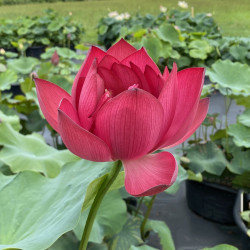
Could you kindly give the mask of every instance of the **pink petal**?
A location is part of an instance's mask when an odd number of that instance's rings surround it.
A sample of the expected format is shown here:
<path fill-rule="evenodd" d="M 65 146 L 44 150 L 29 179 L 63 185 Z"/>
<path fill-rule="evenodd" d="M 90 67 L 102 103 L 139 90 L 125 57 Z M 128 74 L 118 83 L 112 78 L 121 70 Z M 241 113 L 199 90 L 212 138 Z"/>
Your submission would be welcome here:
<path fill-rule="evenodd" d="M 107 54 L 112 56 L 118 60 L 121 61 L 125 58 L 127 57 L 136 51 L 136 49 L 131 45 L 123 39 L 120 40 L 120 41 L 115 44 L 107 50 Z"/>
<path fill-rule="evenodd" d="M 103 67 L 108 69 L 112 69 L 111 68 L 114 62 L 115 63 L 119 63 L 119 61 L 117 59 L 110 55 L 105 55 L 98 65 L 98 67 Z"/>
<path fill-rule="evenodd" d="M 58 111 L 59 131 L 63 141 L 67 148 L 74 154 L 82 158 L 87 160 L 99 162 L 112 161 L 110 150 L 106 144 L 99 138 L 93 134 L 79 126 L 77 119 L 77 114 L 74 108 L 71 103 L 67 99 L 63 99 L 60 106 Z"/>
<path fill-rule="evenodd" d="M 187 133 L 179 140 L 173 143 L 173 144 L 166 147 L 166 145 L 164 145 L 162 146 L 168 148 L 176 146 L 182 143 L 190 137 L 198 128 L 201 124 L 205 118 L 207 114 L 209 106 L 209 98 L 205 98 L 205 99 L 200 100 L 197 112 L 196 113 L 195 117 Z"/>
<path fill-rule="evenodd" d="M 121 63 L 129 67 L 131 62 L 138 66 L 141 70 L 143 72 L 144 72 L 146 65 L 150 66 L 157 75 L 161 73 L 158 67 L 157 66 L 148 54 L 144 48 L 141 48 L 141 49 L 135 52 L 129 56 L 124 59 Z"/>
<path fill-rule="evenodd" d="M 112 67 L 112 71 L 114 72 L 118 79 L 121 79 L 123 86 L 124 90 L 128 89 L 131 86 L 135 84 L 138 84 L 139 88 L 141 88 L 141 84 L 140 80 L 133 70 L 130 68 L 124 65 L 120 64 L 114 63 Z"/>
<path fill-rule="evenodd" d="M 122 82 L 112 71 L 102 67 L 98 67 L 98 74 L 101 76 L 104 81 L 105 89 L 106 89 L 112 92 L 114 96 L 127 89 L 127 88 L 124 87 Z"/>
<path fill-rule="evenodd" d="M 162 140 L 166 145 L 170 145 L 181 139 L 188 131 L 191 125 L 196 114 L 200 98 L 200 95 L 202 88 L 204 77 L 204 68 L 188 68 L 177 73 L 178 85 L 178 93 L 175 112 L 172 122 L 168 130 Z"/>
<path fill-rule="evenodd" d="M 148 92 L 150 92 L 149 84 L 148 83 L 142 71 L 141 70 L 138 66 L 131 62 L 130 65 L 130 66 L 133 71 L 137 76 L 139 79 L 141 83 L 141 88 L 144 90 Z"/>
<path fill-rule="evenodd" d="M 172 185 L 176 179 L 178 172 L 178 168 L 177 163 L 174 157 L 171 153 L 167 152 L 162 152 L 160 153 L 147 155 L 133 160 L 122 161 L 125 169 L 125 187 L 128 193 L 134 196 L 149 196 L 157 194 L 163 191 Z"/>
<path fill-rule="evenodd" d="M 57 131 L 58 131 L 58 108 L 60 103 L 63 98 L 65 98 L 69 100 L 71 99 L 71 96 L 63 89 L 58 86 L 57 85 L 45 80 L 37 78 L 33 79 L 35 81 L 38 99 L 41 109 L 46 119 L 53 128 Z"/>
<path fill-rule="evenodd" d="M 140 89 L 135 88 L 123 92 L 106 103 L 100 110 L 97 115 L 95 125 L 95 134 L 106 142 L 112 150 L 112 154 L 115 159 L 130 159 L 144 155 L 152 149 L 158 141 L 158 138 L 162 127 L 163 113 L 163 108 L 156 98 L 151 95 L 151 94 Z"/>
<path fill-rule="evenodd" d="M 146 65 L 144 74 L 147 81 L 148 82 L 151 94 L 158 98 L 159 95 L 162 89 L 163 85 L 163 78 L 153 70 L 150 66 Z"/>
<path fill-rule="evenodd" d="M 104 92 L 104 83 L 100 76 L 97 73 L 97 69 L 96 60 L 94 60 L 89 70 L 85 80 L 84 86 L 83 86 L 81 91 L 80 98 L 78 106 L 78 112 L 82 127 L 87 130 L 91 128 L 93 121 L 94 120 L 90 117 L 95 111 L 97 105 L 100 99 Z"/>
<path fill-rule="evenodd" d="M 81 90 L 85 78 L 89 70 L 94 59 L 98 60 L 97 61 L 97 63 L 102 60 L 102 59 L 106 54 L 107 53 L 98 48 L 94 46 L 92 46 L 88 53 L 86 58 L 83 63 L 74 80 L 73 86 L 72 89 L 72 102 L 75 108 L 79 107 L 78 106 L 78 103 Z"/>
<path fill-rule="evenodd" d="M 164 126 L 163 133 L 164 135 L 169 128 L 173 119 L 175 112 L 177 97 L 177 83 L 178 85 L 177 78 L 177 68 L 176 64 L 174 64 L 173 69 L 170 75 L 165 82 L 161 92 L 158 99 L 160 103 L 161 103 L 164 110 Z"/>
<path fill-rule="evenodd" d="M 169 71 L 167 67 L 165 67 L 163 75 L 163 79 L 166 80 L 167 80 L 167 79 L 169 76 Z"/>

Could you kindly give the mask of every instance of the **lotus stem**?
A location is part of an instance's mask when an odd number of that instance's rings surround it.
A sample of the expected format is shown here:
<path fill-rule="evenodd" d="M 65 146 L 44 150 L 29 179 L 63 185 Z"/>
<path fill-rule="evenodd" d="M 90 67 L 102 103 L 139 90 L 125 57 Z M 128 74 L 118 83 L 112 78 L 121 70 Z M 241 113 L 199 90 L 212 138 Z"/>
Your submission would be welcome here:
<path fill-rule="evenodd" d="M 102 186 L 98 191 L 91 207 L 89 213 L 85 226 L 82 237 L 80 245 L 79 250 L 86 250 L 88 242 L 93 225 L 95 218 L 101 203 L 105 195 L 115 180 L 119 173 L 122 166 L 122 165 L 121 161 L 115 161 L 110 173 L 109 174 L 104 182 Z"/>
<path fill-rule="evenodd" d="M 154 197 L 153 195 L 148 206 L 146 213 L 144 217 L 144 219 L 141 225 L 141 237 L 144 241 L 145 239 L 145 227 L 150 214 L 152 209 L 152 207 L 154 203 L 156 196 L 155 194 Z"/>

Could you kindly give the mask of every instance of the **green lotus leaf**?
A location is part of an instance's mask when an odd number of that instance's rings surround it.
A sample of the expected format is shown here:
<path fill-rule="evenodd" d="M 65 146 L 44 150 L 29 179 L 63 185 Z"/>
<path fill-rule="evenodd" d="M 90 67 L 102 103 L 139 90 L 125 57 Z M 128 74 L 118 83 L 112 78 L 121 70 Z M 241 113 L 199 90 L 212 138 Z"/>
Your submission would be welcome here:
<path fill-rule="evenodd" d="M 241 105 L 247 107 L 245 108 L 250 108 L 250 98 L 247 96 L 232 96 L 232 97 L 236 102 L 237 105 Z"/>
<path fill-rule="evenodd" d="M 246 109 L 238 118 L 239 123 L 240 123 L 248 127 L 250 127 L 250 109 Z"/>
<path fill-rule="evenodd" d="M 189 52 L 190 57 L 195 58 L 201 59 L 204 60 L 207 58 L 207 53 L 205 51 L 198 49 L 191 49 Z"/>
<path fill-rule="evenodd" d="M 187 156 L 190 161 L 187 166 L 195 173 L 202 173 L 203 171 L 220 176 L 226 167 L 228 163 L 222 151 L 217 147 L 215 143 L 214 143 L 210 141 L 205 144 L 202 144 L 194 146 L 187 150 Z"/>
<path fill-rule="evenodd" d="M 63 234 L 73 229 L 76 225 L 80 217 L 81 209 L 88 185 L 92 181 L 105 171 L 108 163 L 99 163 L 82 160 L 68 164 L 63 167 L 61 172 L 57 177 L 52 179 L 44 177 L 41 174 L 28 171 L 20 173 L 15 176 L 5 176 L 0 173 L 0 205 L 1 209 L 0 214 L 0 249 L 11 249 L 15 248 L 29 250 L 43 250 L 49 247 Z"/>
<path fill-rule="evenodd" d="M 229 50 L 229 52 L 235 59 L 239 61 L 244 60 L 244 59 L 246 56 L 248 52 L 248 48 L 243 46 L 238 45 L 236 46 L 231 46 Z"/>
<path fill-rule="evenodd" d="M 0 73 L 5 72 L 7 69 L 5 65 L 1 63 L 0 64 Z"/>
<path fill-rule="evenodd" d="M 132 246 L 128 249 L 131 250 L 158 250 L 155 248 L 147 245 L 143 245 L 141 246 Z"/>
<path fill-rule="evenodd" d="M 11 84 L 16 83 L 17 81 L 17 74 L 13 71 L 8 69 L 7 71 L 0 73 L 0 89 L 1 91 L 5 90 L 9 90 L 11 88 Z"/>
<path fill-rule="evenodd" d="M 240 147 L 244 146 L 242 147 L 250 148 L 250 127 L 245 126 L 239 123 L 235 124 L 233 124 L 229 126 L 228 130 L 228 134 L 232 136 L 235 144 Z"/>
<path fill-rule="evenodd" d="M 161 54 L 162 46 L 161 42 L 158 38 L 154 37 L 143 37 L 142 42 L 142 46 L 145 47 L 145 48 L 152 59 L 156 62 L 158 62 L 159 58 Z"/>
<path fill-rule="evenodd" d="M 3 122 L 9 123 L 13 128 L 14 130 L 19 131 L 22 127 L 20 123 L 20 119 L 19 119 L 18 115 L 7 115 L 0 110 L 0 121 Z"/>
<path fill-rule="evenodd" d="M 15 59 L 11 61 L 8 62 L 8 68 L 9 68 L 15 71 L 16 73 L 27 74 L 31 73 L 34 68 L 39 64 L 39 60 L 35 58 L 31 57 L 20 57 L 22 58 Z"/>
<path fill-rule="evenodd" d="M 246 211 L 241 212 L 241 216 L 244 221 L 249 222 L 250 222 L 250 210 Z"/>
<path fill-rule="evenodd" d="M 129 249 L 131 245 L 138 245 L 143 243 L 143 242 L 140 235 L 140 229 L 141 221 L 139 218 L 135 217 L 133 218 L 129 218 L 127 221 L 123 226 L 122 230 L 116 234 L 111 238 L 109 240 L 108 244 L 109 248 L 107 249 L 117 249 L 122 246 L 121 250 L 122 249 Z"/>
<path fill-rule="evenodd" d="M 89 241 L 97 243 L 101 243 L 104 237 L 113 235 L 120 231 L 127 220 L 127 210 L 126 205 L 121 196 L 118 190 L 114 190 L 116 191 L 112 191 L 105 196 L 101 204 L 96 216 L 94 223 L 93 228 L 91 232 Z M 74 231 L 78 239 L 81 240 L 82 235 L 89 211 L 89 209 L 83 212 L 81 216 L 80 220 L 77 226 Z"/>
<path fill-rule="evenodd" d="M 244 173 L 244 172 L 249 170 L 250 154 L 250 150 L 244 151 L 240 151 L 238 150 L 233 152 L 233 158 L 229 165 L 228 164 L 228 169 L 232 172 L 236 174 L 240 174 Z"/>
<path fill-rule="evenodd" d="M 41 172 L 49 177 L 54 177 L 58 175 L 60 171 L 62 166 L 66 163 L 72 161 L 76 161 L 80 159 L 67 150 L 63 150 L 59 151 L 47 145 L 44 140 L 39 134 L 23 135 L 14 130 L 9 124 L 1 122 L 0 125 L 0 144 L 4 146 L 0 153 L 0 157 L 2 162 L 9 166 L 12 172 L 16 173 L 27 170 L 37 172 Z"/>
<path fill-rule="evenodd" d="M 151 230 L 156 233 L 157 233 L 160 239 L 160 242 L 162 246 L 162 249 L 171 250 L 175 250 L 175 246 L 173 241 L 170 229 L 168 227 L 164 221 L 152 220 L 148 220 L 146 225 L 145 228 L 146 231 L 151 231 Z"/>
<path fill-rule="evenodd" d="M 250 67 L 246 64 L 242 64 L 237 62 L 235 63 L 228 60 L 218 60 L 213 64 L 211 68 L 207 70 L 207 73 L 210 79 L 213 83 L 217 83 L 220 91 L 223 92 L 223 89 L 229 89 L 232 91 L 232 94 L 237 95 L 243 95 L 247 96 L 250 95 Z"/>
<path fill-rule="evenodd" d="M 50 247 L 46 250 L 78 250 L 79 248 L 79 242 L 76 237 L 72 231 L 69 232 L 63 235 Z"/>
<path fill-rule="evenodd" d="M 166 42 L 168 42 L 173 45 L 178 45 L 180 43 L 179 36 L 178 32 L 177 31 L 172 25 L 163 23 L 160 27 L 155 30 L 155 32 L 160 39 Z"/>
<path fill-rule="evenodd" d="M 210 248 L 204 248 L 201 250 L 237 250 L 239 249 L 235 247 L 227 244 L 221 244 L 214 247 Z"/>

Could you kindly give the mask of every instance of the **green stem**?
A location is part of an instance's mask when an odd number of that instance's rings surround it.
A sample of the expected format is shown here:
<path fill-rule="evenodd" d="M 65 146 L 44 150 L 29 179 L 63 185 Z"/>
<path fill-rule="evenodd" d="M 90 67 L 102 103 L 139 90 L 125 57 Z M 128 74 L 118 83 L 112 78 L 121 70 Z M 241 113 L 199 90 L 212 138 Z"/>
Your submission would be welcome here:
<path fill-rule="evenodd" d="M 98 191 L 91 207 L 89 213 L 85 226 L 80 245 L 79 250 L 86 250 L 88 242 L 92 228 L 98 209 L 105 195 L 115 180 L 119 173 L 122 166 L 122 165 L 121 161 L 116 161 L 109 174 L 102 186 Z"/>
<path fill-rule="evenodd" d="M 141 197 L 137 208 L 135 214 L 135 216 L 137 216 L 141 207 L 144 197 Z"/>
<path fill-rule="evenodd" d="M 145 227 L 150 214 L 152 209 L 152 207 L 154 203 L 156 196 L 155 194 L 154 197 L 153 195 L 148 206 L 146 213 L 144 217 L 144 219 L 141 225 L 141 237 L 144 241 L 145 239 Z"/>

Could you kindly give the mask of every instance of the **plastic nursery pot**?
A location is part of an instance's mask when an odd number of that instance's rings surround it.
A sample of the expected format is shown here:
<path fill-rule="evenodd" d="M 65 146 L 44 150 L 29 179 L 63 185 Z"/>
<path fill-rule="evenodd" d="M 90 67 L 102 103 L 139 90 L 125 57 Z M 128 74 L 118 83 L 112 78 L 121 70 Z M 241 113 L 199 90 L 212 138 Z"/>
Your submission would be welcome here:
<path fill-rule="evenodd" d="M 45 48 L 47 48 L 43 45 L 37 45 L 39 46 L 35 46 L 29 47 L 26 51 L 26 56 L 29 57 L 34 57 L 40 59 L 41 54 L 45 52 Z"/>
<path fill-rule="evenodd" d="M 202 182 L 191 181 L 187 180 L 186 183 L 186 197 L 188 206 L 192 211 L 205 218 L 214 222 L 230 225 L 234 225 L 235 223 L 233 216 L 233 211 L 236 198 L 237 194 L 236 190 L 217 184 L 204 181 Z"/>
<path fill-rule="evenodd" d="M 250 194 L 243 194 L 245 193 L 241 190 L 239 190 L 237 196 L 234 208 L 234 217 L 236 224 L 240 230 L 241 232 L 241 237 L 243 248 L 242 250 L 249 250 L 250 248 L 250 236 L 247 235 L 247 231 L 248 229 L 246 225 L 242 219 L 240 213 L 245 210 L 249 210 L 250 198 Z"/>

